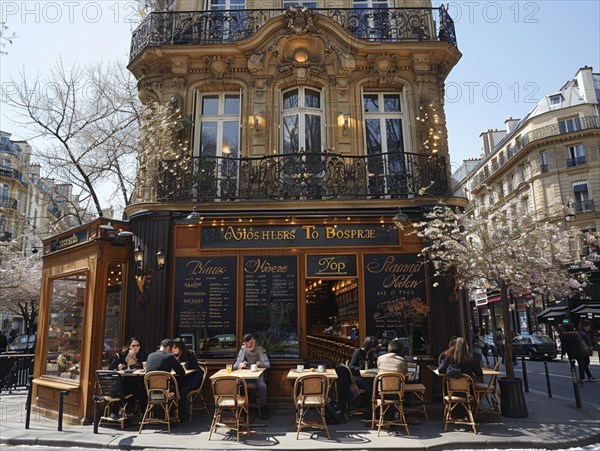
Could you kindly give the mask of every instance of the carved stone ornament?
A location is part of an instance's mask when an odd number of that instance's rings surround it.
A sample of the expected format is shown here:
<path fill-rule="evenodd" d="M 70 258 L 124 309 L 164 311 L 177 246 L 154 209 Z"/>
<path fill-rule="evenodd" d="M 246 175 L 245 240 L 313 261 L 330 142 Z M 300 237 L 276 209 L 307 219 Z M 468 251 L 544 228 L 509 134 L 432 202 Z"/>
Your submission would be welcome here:
<path fill-rule="evenodd" d="M 298 35 L 303 35 L 309 33 L 309 32 L 316 33 L 316 28 L 313 21 L 313 12 L 308 8 L 297 6 L 299 7 L 292 7 L 288 9 L 285 15 L 285 20 L 287 24 L 288 33 Z"/>
<path fill-rule="evenodd" d="M 232 57 L 228 57 L 224 58 L 220 56 L 215 56 L 211 57 L 205 57 L 203 60 L 204 64 L 208 67 L 209 71 L 217 78 L 223 78 L 226 73 L 230 70 L 230 66 L 234 59 Z"/>
<path fill-rule="evenodd" d="M 163 83 L 163 76 L 150 76 L 148 77 L 143 77 L 139 80 L 137 84 L 138 90 L 138 95 L 143 104 L 148 104 L 154 102 L 158 102 L 160 98 L 160 94 L 162 89 Z"/>
<path fill-rule="evenodd" d="M 397 65 L 399 59 L 398 55 L 376 54 L 371 54 L 367 56 L 367 61 L 371 64 L 372 70 L 378 74 L 380 83 L 384 83 L 388 81 L 390 74 L 396 71 Z"/>

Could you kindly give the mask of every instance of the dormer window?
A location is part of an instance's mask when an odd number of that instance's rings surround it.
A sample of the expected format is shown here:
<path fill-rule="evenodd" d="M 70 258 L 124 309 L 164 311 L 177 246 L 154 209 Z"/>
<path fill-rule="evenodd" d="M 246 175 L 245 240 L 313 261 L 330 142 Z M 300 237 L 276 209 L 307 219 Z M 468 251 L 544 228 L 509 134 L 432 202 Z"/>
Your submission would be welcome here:
<path fill-rule="evenodd" d="M 562 95 L 560 94 L 555 94 L 557 95 L 553 95 L 549 96 L 550 105 L 552 106 L 559 105 L 562 103 Z"/>

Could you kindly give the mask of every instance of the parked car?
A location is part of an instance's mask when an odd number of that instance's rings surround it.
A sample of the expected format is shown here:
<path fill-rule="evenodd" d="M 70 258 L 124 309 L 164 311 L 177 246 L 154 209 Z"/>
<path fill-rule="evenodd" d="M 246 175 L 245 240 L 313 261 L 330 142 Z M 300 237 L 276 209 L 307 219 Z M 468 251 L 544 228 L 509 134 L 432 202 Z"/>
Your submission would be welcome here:
<path fill-rule="evenodd" d="M 22 335 L 17 335 L 14 339 L 8 346 L 7 350 L 9 351 L 23 353 L 29 353 L 34 351 L 36 338 L 35 334 L 31 335 L 24 334 Z"/>
<path fill-rule="evenodd" d="M 513 340 L 513 354 L 516 356 L 528 356 L 531 360 L 535 360 L 537 358 L 545 358 L 554 359 L 557 355 L 557 345 L 551 338 L 545 335 L 517 335 Z"/>

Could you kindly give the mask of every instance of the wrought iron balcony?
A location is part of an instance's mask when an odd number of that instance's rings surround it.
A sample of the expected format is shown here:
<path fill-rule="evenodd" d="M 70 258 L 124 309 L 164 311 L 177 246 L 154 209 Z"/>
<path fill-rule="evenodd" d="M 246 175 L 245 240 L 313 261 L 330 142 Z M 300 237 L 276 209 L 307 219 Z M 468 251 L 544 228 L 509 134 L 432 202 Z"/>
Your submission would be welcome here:
<path fill-rule="evenodd" d="M 146 17 L 133 33 L 130 54 L 130 62 L 134 59 L 147 47 L 167 45 L 209 45 L 230 43 L 245 39 L 253 35 L 270 20 L 278 16 L 296 14 L 305 10 L 299 7 L 287 9 L 257 9 L 180 12 L 153 12 Z M 454 24 L 445 6 L 435 8 L 416 8 L 350 9 L 337 8 L 333 9 L 311 9 L 315 17 L 324 16 L 336 22 L 356 37 L 364 40 L 380 42 L 429 41 L 439 41 L 457 45 Z M 293 26 L 293 17 L 287 21 Z"/>
<path fill-rule="evenodd" d="M 21 171 L 17 170 L 17 169 L 0 166 L 0 176 L 16 179 L 26 185 L 27 185 L 27 183 L 22 176 L 22 175 Z"/>
<path fill-rule="evenodd" d="M 369 156 L 344 156 L 327 151 L 316 153 L 301 153 L 248 158 L 216 157 L 196 157 L 185 160 L 160 161 L 157 182 L 157 201 L 226 201 L 249 200 L 275 201 L 316 199 L 407 198 L 417 196 L 421 188 L 429 187 L 426 193 L 437 196 L 446 196 L 450 194 L 447 176 L 447 163 L 444 157 L 408 153 L 380 154 Z"/>
<path fill-rule="evenodd" d="M 581 165 L 586 164 L 586 157 L 584 156 L 576 156 L 578 157 L 568 158 L 566 161 L 566 166 L 568 167 L 572 167 Z"/>
<path fill-rule="evenodd" d="M 7 208 L 16 210 L 18 205 L 18 201 L 16 199 L 6 196 L 0 196 L 0 208 Z"/>
<path fill-rule="evenodd" d="M 595 211 L 594 202 L 593 200 L 588 200 L 584 201 L 574 202 L 573 207 L 575 211 L 576 214 L 582 213 L 591 212 Z"/>

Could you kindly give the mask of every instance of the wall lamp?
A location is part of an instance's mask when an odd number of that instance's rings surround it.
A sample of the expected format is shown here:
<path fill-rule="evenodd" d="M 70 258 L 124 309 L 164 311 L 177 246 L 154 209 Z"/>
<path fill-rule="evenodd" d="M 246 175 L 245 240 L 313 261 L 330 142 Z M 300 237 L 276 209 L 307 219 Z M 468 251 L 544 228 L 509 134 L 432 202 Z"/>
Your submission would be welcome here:
<path fill-rule="evenodd" d="M 134 250 L 134 260 L 138 269 L 141 271 L 143 268 L 144 251 L 140 244 Z"/>
<path fill-rule="evenodd" d="M 157 269 L 161 271 L 164 269 L 166 261 L 166 255 L 163 248 L 160 248 L 157 253 L 156 255 Z"/>
<path fill-rule="evenodd" d="M 30 253 L 33 254 L 37 254 L 40 249 L 44 249 L 42 247 L 32 246 L 30 250 Z"/>
<path fill-rule="evenodd" d="M 397 214 L 393 217 L 393 221 L 395 225 L 399 230 L 403 230 L 404 228 L 404 222 L 408 222 L 409 220 L 408 216 L 404 213 L 402 212 L 401 208 L 399 208 Z"/>
<path fill-rule="evenodd" d="M 566 208 L 565 217 L 565 221 L 570 222 L 574 221 L 576 216 L 575 208 L 573 207 L 571 203 L 568 203 Z"/>
<path fill-rule="evenodd" d="M 264 120 L 261 116 L 260 114 L 254 114 L 252 117 L 254 131 L 254 135 L 257 136 L 261 136 L 263 131 Z"/>
<path fill-rule="evenodd" d="M 192 212 L 187 215 L 186 220 L 193 223 L 198 223 L 202 222 L 202 217 L 200 213 L 197 210 L 196 206 L 194 206 Z"/>
<path fill-rule="evenodd" d="M 104 238 L 110 240 L 114 239 L 117 236 L 118 232 L 112 225 L 110 222 L 109 223 L 100 225 L 99 228 L 101 236 L 101 238 Z"/>
<path fill-rule="evenodd" d="M 338 125 L 341 129 L 342 133 L 343 136 L 347 136 L 349 133 L 349 114 L 347 112 L 340 114 L 338 117 Z"/>

